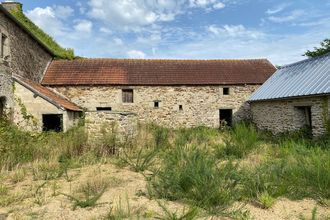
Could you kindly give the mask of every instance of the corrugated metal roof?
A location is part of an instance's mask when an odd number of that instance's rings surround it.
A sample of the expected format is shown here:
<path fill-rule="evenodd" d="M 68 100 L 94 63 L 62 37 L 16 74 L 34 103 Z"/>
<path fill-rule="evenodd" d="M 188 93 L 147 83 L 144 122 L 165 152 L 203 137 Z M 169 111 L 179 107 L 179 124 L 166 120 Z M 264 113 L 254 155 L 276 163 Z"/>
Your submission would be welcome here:
<path fill-rule="evenodd" d="M 326 94 L 330 94 L 330 53 L 326 53 L 328 54 L 318 57 L 305 60 L 292 64 L 285 66 L 281 68 L 272 76 L 253 94 L 249 100 L 250 101 L 277 99 L 304 96 Z"/>

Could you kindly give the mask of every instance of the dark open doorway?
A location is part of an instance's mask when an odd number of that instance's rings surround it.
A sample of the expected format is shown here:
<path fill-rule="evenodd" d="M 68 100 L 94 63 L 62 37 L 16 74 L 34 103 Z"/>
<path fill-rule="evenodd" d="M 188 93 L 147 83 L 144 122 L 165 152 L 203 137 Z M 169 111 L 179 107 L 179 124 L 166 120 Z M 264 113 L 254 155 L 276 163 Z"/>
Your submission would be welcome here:
<path fill-rule="evenodd" d="M 232 126 L 232 114 L 233 110 L 231 109 L 220 109 L 219 114 L 220 122 L 220 126 L 226 125 L 227 126 Z"/>
<path fill-rule="evenodd" d="M 311 110 L 311 106 L 299 106 L 297 107 L 296 108 L 296 116 L 300 122 L 303 126 L 308 128 L 311 129 L 312 127 L 312 119 Z"/>
<path fill-rule="evenodd" d="M 4 97 L 0 97 L 0 119 L 4 117 L 5 111 L 6 98 Z"/>
<path fill-rule="evenodd" d="M 45 114 L 42 116 L 43 122 L 43 131 L 52 131 L 59 132 L 63 131 L 63 115 L 61 114 Z"/>

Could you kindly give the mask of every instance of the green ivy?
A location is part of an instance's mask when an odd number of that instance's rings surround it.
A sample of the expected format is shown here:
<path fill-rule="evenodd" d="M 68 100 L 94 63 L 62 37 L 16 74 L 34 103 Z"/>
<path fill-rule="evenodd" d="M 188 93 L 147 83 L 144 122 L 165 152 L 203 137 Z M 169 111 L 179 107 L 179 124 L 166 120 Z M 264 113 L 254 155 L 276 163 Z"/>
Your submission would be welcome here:
<path fill-rule="evenodd" d="M 50 49 L 54 54 L 56 59 L 67 59 L 71 60 L 74 59 L 74 53 L 73 49 L 67 48 L 62 48 L 52 37 L 47 34 L 30 20 L 30 19 L 25 16 L 21 9 L 16 9 L 18 10 L 14 10 L 10 11 L 13 16 L 24 26 L 38 39 Z"/>

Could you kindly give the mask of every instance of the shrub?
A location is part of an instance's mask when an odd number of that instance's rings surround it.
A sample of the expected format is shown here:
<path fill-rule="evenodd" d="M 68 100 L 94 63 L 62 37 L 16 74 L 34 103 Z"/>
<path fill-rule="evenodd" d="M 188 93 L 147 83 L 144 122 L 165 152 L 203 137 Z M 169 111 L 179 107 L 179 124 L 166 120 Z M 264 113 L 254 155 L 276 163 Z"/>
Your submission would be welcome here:
<path fill-rule="evenodd" d="M 196 147 L 186 147 L 178 146 L 173 149 L 170 149 L 164 156 L 162 166 L 158 172 L 151 181 L 151 193 L 161 198 L 164 198 L 172 200 L 179 200 L 183 199 L 193 204 L 211 211 L 221 211 L 225 209 L 234 201 L 237 196 L 237 183 L 235 180 L 235 172 L 237 172 L 237 168 L 230 162 L 221 164 L 217 167 L 215 159 L 204 150 L 199 149 Z"/>
<path fill-rule="evenodd" d="M 235 125 L 232 129 L 228 130 L 227 134 L 225 134 L 225 136 L 224 143 L 225 141 L 224 155 L 238 157 L 236 158 L 241 158 L 245 156 L 258 146 L 259 139 L 259 135 L 256 129 L 252 124 L 240 123 L 239 124 L 235 124 Z"/>

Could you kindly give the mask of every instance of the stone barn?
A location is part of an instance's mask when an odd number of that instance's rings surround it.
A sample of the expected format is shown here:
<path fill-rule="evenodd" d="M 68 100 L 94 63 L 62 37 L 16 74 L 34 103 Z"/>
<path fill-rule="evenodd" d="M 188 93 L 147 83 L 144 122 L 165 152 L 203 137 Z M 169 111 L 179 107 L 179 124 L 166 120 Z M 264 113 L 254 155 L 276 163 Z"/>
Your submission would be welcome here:
<path fill-rule="evenodd" d="M 300 129 L 304 127 L 310 128 L 314 136 L 320 136 L 326 133 L 330 128 L 329 120 L 330 110 L 330 53 L 319 57 L 306 60 L 282 67 L 259 88 L 252 96 L 249 100 L 252 111 L 252 118 L 258 128 L 271 131 L 275 134 Z"/>
<path fill-rule="evenodd" d="M 142 60 L 120 59 L 79 59 L 71 61 L 61 60 L 52 62 L 46 72 L 41 84 L 63 95 L 85 110 L 86 126 L 91 129 L 97 131 L 102 123 L 114 121 L 119 122 L 125 126 L 135 120 L 145 123 L 154 123 L 171 128 L 205 126 L 217 128 L 224 122 L 228 125 L 241 120 L 246 120 L 250 118 L 250 107 L 246 101 L 259 86 L 275 72 L 274 66 L 268 61 L 264 59 L 256 60 Z"/>

